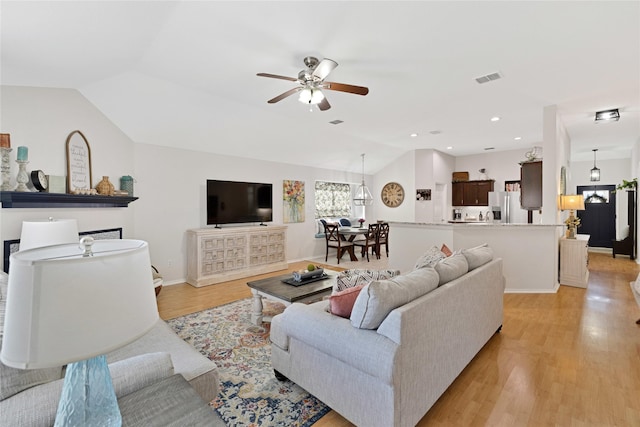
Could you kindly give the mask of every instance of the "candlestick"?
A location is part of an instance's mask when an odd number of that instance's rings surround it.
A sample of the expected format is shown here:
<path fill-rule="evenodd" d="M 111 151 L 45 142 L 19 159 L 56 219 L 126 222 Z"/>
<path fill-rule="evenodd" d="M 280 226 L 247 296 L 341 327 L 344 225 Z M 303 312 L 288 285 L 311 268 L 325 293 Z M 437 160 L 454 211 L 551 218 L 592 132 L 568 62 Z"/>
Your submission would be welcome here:
<path fill-rule="evenodd" d="M 10 134 L 0 133 L 0 147 L 3 148 L 10 148 Z"/>
<path fill-rule="evenodd" d="M 11 191 L 10 184 L 10 153 L 13 149 L 5 147 L 0 147 L 1 157 L 1 166 L 0 168 L 2 180 L 2 184 L 0 188 L 1 191 Z"/>
<path fill-rule="evenodd" d="M 28 192 L 30 191 L 26 185 L 29 180 L 28 174 L 26 170 L 26 166 L 29 162 L 28 161 L 16 160 L 19 166 L 19 170 L 16 179 L 16 181 L 18 184 L 15 191 L 22 192 Z M 21 148 L 27 148 L 25 147 L 18 147 Z"/>
<path fill-rule="evenodd" d="M 17 160 L 20 161 L 25 161 L 25 163 L 28 159 L 28 148 L 25 146 L 20 146 L 18 147 L 17 156 Z"/>

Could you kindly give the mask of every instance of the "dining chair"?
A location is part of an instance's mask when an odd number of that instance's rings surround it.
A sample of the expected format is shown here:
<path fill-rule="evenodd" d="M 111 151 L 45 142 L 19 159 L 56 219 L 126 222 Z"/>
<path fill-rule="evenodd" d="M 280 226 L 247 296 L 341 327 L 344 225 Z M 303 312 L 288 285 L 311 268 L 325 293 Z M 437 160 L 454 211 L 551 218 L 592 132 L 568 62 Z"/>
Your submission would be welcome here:
<path fill-rule="evenodd" d="M 329 248 L 333 248 L 337 249 L 337 259 L 339 264 L 341 258 L 344 252 L 348 250 L 353 247 L 353 242 L 347 241 L 342 239 L 339 234 L 338 230 L 339 228 L 337 224 L 330 224 L 326 223 L 325 226 L 326 251 L 325 260 L 326 263 L 328 259 L 328 254 Z"/>
<path fill-rule="evenodd" d="M 364 235 L 364 239 L 353 241 L 354 246 L 362 247 L 361 255 L 364 257 L 365 251 L 367 256 L 367 260 L 369 263 L 369 248 L 372 248 L 373 252 L 377 250 L 377 245 L 379 228 L 379 224 L 369 224 L 367 233 Z"/>
<path fill-rule="evenodd" d="M 378 259 L 380 259 L 380 250 L 382 245 L 386 246 L 385 247 L 386 256 L 389 256 L 388 236 L 389 236 L 389 223 L 379 223 L 379 230 L 377 235 L 378 237 L 376 244 L 376 254 Z"/>

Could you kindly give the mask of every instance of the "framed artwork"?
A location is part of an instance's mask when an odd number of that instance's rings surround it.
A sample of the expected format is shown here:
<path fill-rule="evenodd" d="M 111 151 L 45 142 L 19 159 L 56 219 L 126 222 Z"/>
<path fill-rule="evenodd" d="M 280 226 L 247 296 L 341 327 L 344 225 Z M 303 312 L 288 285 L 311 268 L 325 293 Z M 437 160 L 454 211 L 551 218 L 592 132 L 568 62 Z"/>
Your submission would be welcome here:
<path fill-rule="evenodd" d="M 90 190 L 92 186 L 91 154 L 89 144 L 87 140 L 80 130 L 75 130 L 67 137 L 66 144 L 67 168 L 67 191 L 70 193 L 76 193 L 80 190 Z"/>
<path fill-rule="evenodd" d="M 431 189 L 417 189 L 416 192 L 416 200 L 419 201 L 427 201 L 431 200 Z"/>
<path fill-rule="evenodd" d="M 283 223 L 297 223 L 305 221 L 305 190 L 304 181 L 288 180 L 283 180 Z"/>

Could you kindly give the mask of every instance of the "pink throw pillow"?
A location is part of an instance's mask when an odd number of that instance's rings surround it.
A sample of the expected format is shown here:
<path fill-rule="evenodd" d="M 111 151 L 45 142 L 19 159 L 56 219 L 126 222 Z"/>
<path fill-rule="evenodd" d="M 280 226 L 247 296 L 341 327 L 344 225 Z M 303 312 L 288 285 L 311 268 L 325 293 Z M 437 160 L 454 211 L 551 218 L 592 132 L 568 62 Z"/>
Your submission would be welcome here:
<path fill-rule="evenodd" d="M 359 285 L 354 287 L 343 290 L 329 297 L 330 309 L 330 313 L 345 318 L 349 319 L 356 300 L 361 290 L 366 285 Z"/>
<path fill-rule="evenodd" d="M 446 257 L 448 257 L 452 255 L 452 251 L 445 245 L 447 244 L 443 244 L 441 248 L 441 252 L 445 254 Z"/>

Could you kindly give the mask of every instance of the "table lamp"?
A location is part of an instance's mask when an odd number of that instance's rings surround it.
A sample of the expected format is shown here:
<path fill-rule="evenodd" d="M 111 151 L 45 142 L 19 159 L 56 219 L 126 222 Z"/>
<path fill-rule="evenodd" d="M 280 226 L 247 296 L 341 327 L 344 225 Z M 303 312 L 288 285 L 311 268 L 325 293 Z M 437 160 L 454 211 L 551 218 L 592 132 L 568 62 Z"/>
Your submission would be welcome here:
<path fill-rule="evenodd" d="M 5 365 L 20 369 L 32 369 L 62 366 L 68 363 L 55 422 L 55 426 L 120 426 L 122 421 L 106 360 L 104 354 L 134 341 L 152 328 L 159 318 L 153 286 L 148 244 L 138 240 L 94 240 L 85 236 L 80 243 L 49 246 L 19 251 L 11 255 L 9 273 L 4 335 L 0 358 Z"/>
<path fill-rule="evenodd" d="M 565 222 L 567 229 L 566 238 L 571 239 L 576 239 L 576 229 L 580 224 L 580 219 L 575 217 L 574 212 L 576 210 L 585 210 L 584 197 L 581 195 L 562 195 L 560 198 L 560 209 L 564 211 L 565 210 L 569 210 L 570 214 L 568 218 Z"/>
<path fill-rule="evenodd" d="M 79 236 L 77 222 L 75 219 L 67 219 L 57 220 L 50 217 L 46 220 L 30 221 L 23 221 L 20 242 L 19 250 L 25 250 L 40 247 L 59 244 L 76 243 L 79 241 Z"/>

